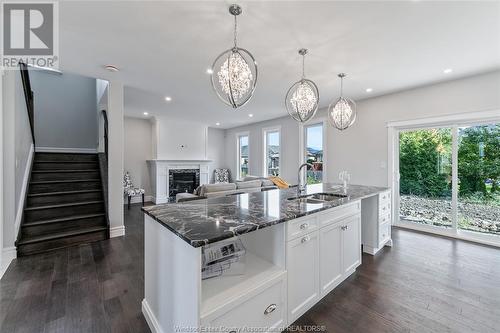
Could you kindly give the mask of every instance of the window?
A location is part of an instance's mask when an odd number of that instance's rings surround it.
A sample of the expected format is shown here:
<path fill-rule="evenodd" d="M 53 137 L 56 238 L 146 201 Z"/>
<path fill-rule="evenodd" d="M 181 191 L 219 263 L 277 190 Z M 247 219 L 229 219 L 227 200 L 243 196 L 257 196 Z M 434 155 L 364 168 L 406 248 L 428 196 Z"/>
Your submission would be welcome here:
<path fill-rule="evenodd" d="M 263 129 L 264 149 L 264 176 L 279 176 L 280 172 L 280 151 L 281 153 L 280 144 L 280 128 L 275 128 L 271 129 Z"/>
<path fill-rule="evenodd" d="M 241 179 L 248 175 L 249 155 L 249 138 L 248 134 L 238 135 L 237 144 L 238 148 L 237 157 L 237 179 Z"/>
<path fill-rule="evenodd" d="M 304 126 L 304 150 L 303 154 L 304 158 L 303 161 L 309 163 L 313 165 L 313 169 L 308 169 L 307 174 L 307 183 L 312 184 L 321 183 L 323 180 L 323 171 L 324 151 L 323 147 L 324 135 L 323 137 L 324 130 L 324 126 L 323 122 L 319 123 Z"/>
<path fill-rule="evenodd" d="M 500 137 L 500 123 L 496 112 L 492 117 L 488 111 L 473 116 L 462 115 L 440 118 L 435 122 L 431 118 L 428 122 L 414 121 L 395 122 L 389 125 L 389 137 L 393 143 L 389 143 L 389 154 L 393 164 L 388 171 L 394 185 L 394 215 L 400 218 L 395 220 L 397 225 L 481 242 L 500 244 L 500 227 L 498 223 L 500 215 Z"/>

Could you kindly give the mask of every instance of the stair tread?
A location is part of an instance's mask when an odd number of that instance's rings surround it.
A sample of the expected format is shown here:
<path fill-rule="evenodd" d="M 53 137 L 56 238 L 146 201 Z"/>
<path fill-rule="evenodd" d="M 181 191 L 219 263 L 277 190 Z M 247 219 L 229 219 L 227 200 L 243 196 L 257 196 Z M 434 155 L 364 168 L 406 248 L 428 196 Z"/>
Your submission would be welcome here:
<path fill-rule="evenodd" d="M 63 232 L 53 233 L 49 235 L 45 235 L 29 237 L 24 238 L 19 241 L 18 245 L 24 245 L 57 239 L 62 238 L 84 234 L 101 231 L 105 231 L 107 228 L 107 226 L 101 226 L 99 227 L 92 227 L 82 228 L 77 230 L 67 231 Z"/>
<path fill-rule="evenodd" d="M 56 204 L 40 206 L 35 206 L 27 207 L 23 210 L 26 211 L 30 211 L 43 209 L 47 209 L 58 208 L 75 206 L 84 205 L 95 204 L 100 203 L 104 203 L 104 200 L 93 200 L 91 201 L 81 201 L 69 203 L 60 204 Z"/>
<path fill-rule="evenodd" d="M 41 181 L 31 181 L 30 184 L 42 184 L 61 183 L 82 182 L 92 182 L 99 181 L 101 180 L 97 178 L 95 179 L 81 179 L 63 180 L 57 180 L 45 181 L 47 180 Z"/>
<path fill-rule="evenodd" d="M 103 213 L 100 213 L 96 214 L 89 214 L 75 215 L 59 218 L 43 220 L 41 220 L 30 222 L 26 222 L 21 225 L 21 227 L 27 227 L 39 225 L 55 223 L 81 219 L 97 217 L 103 217 L 107 214 Z"/>
<path fill-rule="evenodd" d="M 78 190 L 64 191 L 52 192 L 48 192 L 36 193 L 28 194 L 28 197 L 33 197 L 52 196 L 61 195 L 76 194 L 80 194 L 97 192 L 101 192 L 103 190 L 99 189 L 91 189 L 89 190 Z"/>
<path fill-rule="evenodd" d="M 98 169 L 49 169 L 45 170 L 33 170 L 32 173 L 74 173 L 93 172 L 97 172 L 100 170 Z"/>

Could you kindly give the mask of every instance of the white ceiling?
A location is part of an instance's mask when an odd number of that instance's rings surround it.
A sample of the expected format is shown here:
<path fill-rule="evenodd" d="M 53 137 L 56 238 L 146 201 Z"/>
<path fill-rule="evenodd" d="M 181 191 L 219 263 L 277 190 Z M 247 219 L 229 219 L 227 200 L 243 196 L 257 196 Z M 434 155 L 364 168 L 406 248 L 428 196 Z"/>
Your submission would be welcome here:
<path fill-rule="evenodd" d="M 168 115 L 204 122 L 212 126 L 219 121 L 223 128 L 284 116 L 284 96 L 289 86 L 300 78 L 300 58 L 296 51 L 303 47 L 310 49 L 306 61 L 306 76 L 317 83 L 320 91 L 320 106 L 325 107 L 339 94 L 338 72 L 345 72 L 349 75 L 345 82 L 345 94 L 357 100 L 418 86 L 492 70 L 500 67 L 500 2 L 473 1 L 469 2 L 385 1 L 357 1 L 345 2 L 323 1 L 260 1 L 240 2 L 244 12 L 239 18 L 239 45 L 253 52 L 259 66 L 259 77 L 254 97 L 245 107 L 235 110 L 222 104 L 212 90 L 206 70 L 218 54 L 232 45 L 233 20 L 226 10 L 231 1 L 155 1 L 119 1 L 109 2 L 69 1 L 60 3 L 60 48 L 61 70 L 94 77 L 124 81 L 125 87 L 125 111 L 127 115 L 141 116 L 145 110 L 151 115 Z M 105 64 L 114 64 L 122 70 L 117 73 L 109 73 L 101 67 Z M 174 99 L 168 104 L 163 98 L 168 95 Z M 453 73 L 443 74 L 445 68 L 453 68 Z M 369 95 L 365 88 L 374 88 Z"/>

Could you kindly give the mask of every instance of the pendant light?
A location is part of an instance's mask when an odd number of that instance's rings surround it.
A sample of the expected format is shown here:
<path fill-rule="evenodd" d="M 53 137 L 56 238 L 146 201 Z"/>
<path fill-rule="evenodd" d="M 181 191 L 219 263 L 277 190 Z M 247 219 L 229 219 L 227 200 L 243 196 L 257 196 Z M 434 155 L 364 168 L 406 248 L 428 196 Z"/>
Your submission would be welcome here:
<path fill-rule="evenodd" d="M 285 104 L 288 114 L 295 120 L 302 123 L 306 122 L 314 116 L 318 108 L 319 100 L 319 92 L 316 84 L 312 81 L 305 78 L 305 56 L 309 50 L 305 49 L 301 49 L 297 52 L 302 56 L 302 78 L 291 86 L 288 91 L 285 98 Z"/>
<path fill-rule="evenodd" d="M 354 101 L 350 99 L 343 96 L 343 79 L 348 75 L 344 73 L 339 73 L 338 76 L 341 80 L 341 84 L 340 97 L 334 102 L 329 105 L 328 112 L 328 118 L 331 125 L 339 130 L 343 130 L 351 126 L 355 122 L 356 118 L 356 105 Z"/>
<path fill-rule="evenodd" d="M 257 64 L 252 54 L 248 51 L 237 46 L 237 16 L 241 14 L 243 9 L 238 5 L 234 4 L 229 7 L 229 13 L 234 16 L 234 43 L 233 47 L 221 53 L 215 60 L 211 68 L 211 84 L 218 97 L 226 104 L 234 108 L 240 107 L 246 104 L 251 98 L 255 90 L 257 79 Z"/>

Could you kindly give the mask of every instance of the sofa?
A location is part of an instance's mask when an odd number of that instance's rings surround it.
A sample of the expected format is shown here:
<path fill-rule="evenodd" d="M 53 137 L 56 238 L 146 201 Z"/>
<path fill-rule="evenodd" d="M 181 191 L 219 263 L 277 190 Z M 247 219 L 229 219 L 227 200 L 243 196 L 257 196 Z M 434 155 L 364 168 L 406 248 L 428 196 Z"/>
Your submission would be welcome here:
<path fill-rule="evenodd" d="M 242 180 L 236 181 L 233 183 L 223 183 L 207 184 L 199 186 L 193 193 L 180 193 L 176 195 L 176 202 L 182 202 L 213 197 L 217 197 L 237 194 L 246 193 L 259 192 L 273 189 L 277 189 L 273 182 L 267 178 L 255 176 L 247 176 Z"/>

